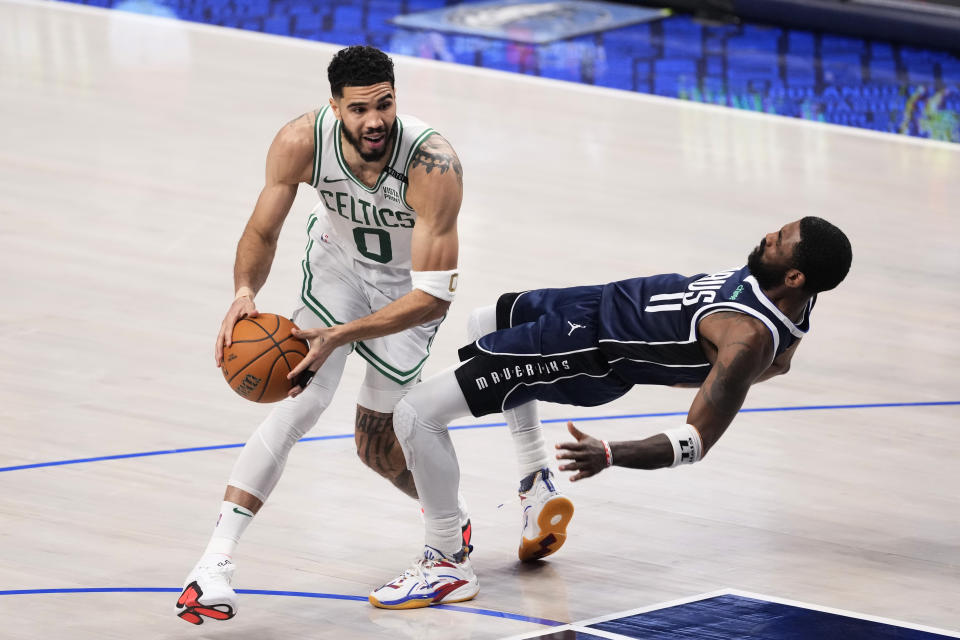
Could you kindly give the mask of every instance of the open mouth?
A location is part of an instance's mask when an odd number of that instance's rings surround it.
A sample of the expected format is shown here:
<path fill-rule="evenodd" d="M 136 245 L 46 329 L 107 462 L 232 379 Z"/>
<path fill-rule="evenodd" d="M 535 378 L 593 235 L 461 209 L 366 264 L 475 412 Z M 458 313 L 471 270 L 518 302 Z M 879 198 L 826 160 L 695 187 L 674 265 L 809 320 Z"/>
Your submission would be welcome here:
<path fill-rule="evenodd" d="M 382 146 L 385 141 L 386 137 L 386 132 L 378 132 L 380 133 L 364 135 L 363 140 L 367 142 L 370 146 L 374 147 L 378 147 Z"/>

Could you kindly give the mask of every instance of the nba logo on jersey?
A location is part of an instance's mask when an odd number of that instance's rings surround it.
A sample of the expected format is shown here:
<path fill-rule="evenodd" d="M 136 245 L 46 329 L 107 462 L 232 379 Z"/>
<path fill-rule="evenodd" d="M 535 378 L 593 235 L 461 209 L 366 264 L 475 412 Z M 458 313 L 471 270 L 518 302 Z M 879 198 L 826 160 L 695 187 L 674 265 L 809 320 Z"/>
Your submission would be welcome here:
<path fill-rule="evenodd" d="M 321 240 L 326 243 L 330 243 L 330 237 L 328 233 L 323 233 L 321 236 Z"/>

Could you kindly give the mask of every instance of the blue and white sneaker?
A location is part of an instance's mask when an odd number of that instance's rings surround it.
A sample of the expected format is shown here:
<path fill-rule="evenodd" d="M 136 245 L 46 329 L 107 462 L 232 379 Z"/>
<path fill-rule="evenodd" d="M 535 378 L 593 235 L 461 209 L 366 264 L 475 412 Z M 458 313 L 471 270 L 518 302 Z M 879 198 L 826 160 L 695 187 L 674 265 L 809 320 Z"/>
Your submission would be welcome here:
<path fill-rule="evenodd" d="M 420 608 L 434 605 L 467 601 L 475 597 L 479 590 L 479 584 L 469 560 L 469 547 L 452 557 L 448 557 L 433 547 L 425 546 L 423 556 L 416 561 L 413 566 L 396 579 L 383 585 L 370 593 L 369 602 L 375 607 L 389 609 L 403 609 Z"/>
<path fill-rule="evenodd" d="M 549 468 L 543 468 L 522 479 L 519 493 L 522 510 L 522 529 L 518 555 L 519 559 L 524 562 L 537 560 L 555 553 L 566 541 L 566 528 L 573 516 L 574 508 L 572 501 L 557 490 L 553 481 L 553 475 Z"/>

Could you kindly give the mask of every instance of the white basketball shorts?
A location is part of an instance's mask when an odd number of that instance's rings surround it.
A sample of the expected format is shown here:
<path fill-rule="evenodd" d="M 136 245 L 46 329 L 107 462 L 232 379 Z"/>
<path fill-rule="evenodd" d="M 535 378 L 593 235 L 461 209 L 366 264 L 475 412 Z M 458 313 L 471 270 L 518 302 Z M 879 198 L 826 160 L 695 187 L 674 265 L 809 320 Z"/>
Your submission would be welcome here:
<path fill-rule="evenodd" d="M 341 240 L 333 236 L 324 212 L 320 211 L 313 224 L 322 225 L 311 234 L 302 265 L 303 277 L 300 299 L 301 306 L 294 312 L 293 321 L 302 328 L 315 328 L 345 323 L 371 314 L 411 291 L 410 270 L 371 265 L 352 259 L 338 245 Z M 441 322 L 442 318 L 394 334 L 357 342 L 353 346 L 357 353 L 369 363 L 365 385 L 385 390 L 394 386 L 407 388 L 416 383 L 430 351 L 430 347 Z M 386 380 L 370 380 L 373 370 Z"/>

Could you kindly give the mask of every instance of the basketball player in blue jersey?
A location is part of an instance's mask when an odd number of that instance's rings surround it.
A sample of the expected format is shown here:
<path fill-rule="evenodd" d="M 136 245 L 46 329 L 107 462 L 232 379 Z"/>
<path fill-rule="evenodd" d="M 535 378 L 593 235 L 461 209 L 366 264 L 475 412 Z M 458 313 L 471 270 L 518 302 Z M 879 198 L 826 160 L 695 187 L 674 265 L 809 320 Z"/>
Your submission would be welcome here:
<path fill-rule="evenodd" d="M 742 268 L 689 276 L 670 274 L 631 279 L 603 285 L 529 291 L 502 295 L 495 306 L 474 311 L 472 322 L 482 337 L 460 350 L 461 364 L 423 382 L 406 395 L 394 410 L 394 428 L 415 481 L 426 517 L 425 555 L 414 567 L 371 593 L 369 601 L 380 608 L 412 608 L 472 599 L 480 589 L 456 524 L 459 467 L 447 428 L 449 421 L 469 414 L 480 416 L 502 411 L 529 411 L 536 399 L 579 406 L 601 405 L 621 396 L 636 384 L 699 386 L 685 424 L 642 440 L 607 443 L 567 426 L 577 441 L 558 445 L 561 470 L 575 472 L 572 481 L 589 477 L 612 465 L 648 470 L 699 462 L 723 434 L 739 410 L 751 385 L 788 371 L 793 354 L 810 325 L 810 316 L 818 293 L 835 288 L 845 277 L 853 260 L 849 240 L 838 228 L 818 217 L 806 217 L 765 236 Z M 529 515 L 529 528 L 540 531 L 565 514 L 547 507 Z M 551 551 L 549 538 L 544 541 L 544 556 Z M 546 467 L 535 475 L 550 479 Z"/>
<path fill-rule="evenodd" d="M 369 363 L 356 408 L 355 442 L 360 459 L 415 500 L 417 492 L 393 431 L 392 414 L 395 405 L 418 380 L 433 338 L 457 288 L 458 237 L 456 224 L 462 198 L 462 165 L 450 144 L 425 123 L 413 117 L 397 114 L 392 60 L 374 47 L 357 46 L 339 50 L 327 68 L 332 96 L 328 105 L 290 121 L 276 136 L 266 156 L 266 182 L 238 244 L 234 269 L 235 297 L 223 321 L 215 345 L 215 363 L 220 366 L 237 320 L 258 315 L 254 298 L 268 277 L 280 232 L 301 182 L 316 189 L 319 201 L 307 222 L 308 245 L 302 262 L 303 278 L 293 319 L 311 345 L 308 355 L 289 375 L 296 383 L 290 397 L 280 402 L 248 440 L 231 473 L 212 537 L 202 556 L 188 576 L 175 606 L 179 617 L 197 625 L 205 619 L 227 620 L 237 613 L 237 599 L 231 583 L 235 567 L 232 557 L 240 538 L 278 482 L 291 447 L 313 427 L 334 396 L 349 352 L 355 351 Z M 470 522 L 462 504 L 455 517 L 463 546 L 469 544 Z"/>

